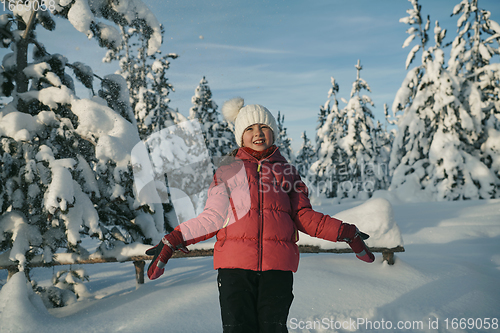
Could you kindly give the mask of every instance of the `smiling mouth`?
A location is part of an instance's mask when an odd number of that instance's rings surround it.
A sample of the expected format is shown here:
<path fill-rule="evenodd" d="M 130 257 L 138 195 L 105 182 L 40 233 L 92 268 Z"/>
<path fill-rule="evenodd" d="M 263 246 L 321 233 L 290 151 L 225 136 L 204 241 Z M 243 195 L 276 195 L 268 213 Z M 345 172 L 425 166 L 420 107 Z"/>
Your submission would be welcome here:
<path fill-rule="evenodd" d="M 261 144 L 265 143 L 265 140 L 256 140 L 258 141 L 254 141 L 253 144 Z"/>

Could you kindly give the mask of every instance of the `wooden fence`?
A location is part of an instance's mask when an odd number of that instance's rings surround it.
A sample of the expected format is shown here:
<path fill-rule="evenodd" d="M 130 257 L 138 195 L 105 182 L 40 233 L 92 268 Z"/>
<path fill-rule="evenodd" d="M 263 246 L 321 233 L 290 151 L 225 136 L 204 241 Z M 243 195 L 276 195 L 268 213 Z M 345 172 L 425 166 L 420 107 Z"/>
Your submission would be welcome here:
<path fill-rule="evenodd" d="M 41 267 L 50 267 L 62 265 L 71 265 L 92 264 L 114 262 L 127 262 L 132 261 L 134 264 L 137 284 L 144 284 L 144 273 L 145 261 L 153 259 L 153 256 L 142 255 L 144 256 L 133 256 L 120 261 L 115 258 L 106 258 L 84 259 L 75 260 L 70 262 L 60 261 L 53 261 L 49 263 L 39 262 L 33 262 L 28 264 L 28 268 Z M 399 247 L 389 248 L 378 247 L 369 249 L 373 252 L 383 253 L 383 261 L 387 261 L 389 265 L 394 265 L 394 252 L 404 252 L 405 250 L 403 246 L 397 246 Z M 308 246 L 300 245 L 298 250 L 302 253 L 352 253 L 352 249 L 332 249 L 326 250 L 322 249 L 317 246 Z M 213 249 L 209 250 L 192 250 L 187 254 L 177 251 L 173 254 L 172 258 L 190 257 L 209 256 L 213 256 Z M 0 269 L 8 269 L 8 279 L 19 270 L 16 264 L 11 264 L 13 265 L 0 266 Z"/>

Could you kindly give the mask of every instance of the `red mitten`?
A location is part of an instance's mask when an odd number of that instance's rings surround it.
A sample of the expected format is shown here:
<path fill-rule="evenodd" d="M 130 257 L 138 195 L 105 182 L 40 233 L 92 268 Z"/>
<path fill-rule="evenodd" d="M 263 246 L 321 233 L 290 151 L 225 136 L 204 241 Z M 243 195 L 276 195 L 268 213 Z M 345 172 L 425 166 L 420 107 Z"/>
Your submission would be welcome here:
<path fill-rule="evenodd" d="M 342 223 L 342 224 L 339 230 L 339 235 L 337 240 L 347 242 L 356 255 L 357 258 L 363 261 L 370 263 L 375 260 L 375 256 L 371 252 L 366 245 L 363 240 L 369 238 L 367 234 L 360 232 L 353 224 Z"/>
<path fill-rule="evenodd" d="M 357 258 L 368 263 L 372 263 L 375 259 L 375 257 L 368 248 L 359 234 L 357 234 L 352 241 L 348 244 L 355 253 Z"/>
<path fill-rule="evenodd" d="M 147 273 L 149 279 L 152 280 L 156 279 L 163 274 L 165 265 L 171 257 L 173 253 L 176 249 L 180 249 L 184 252 L 188 252 L 188 251 L 184 244 L 183 238 L 181 232 L 177 230 L 173 230 L 171 233 L 164 236 L 159 244 L 154 247 L 147 250 L 146 253 L 148 255 L 154 255 L 154 256 L 148 268 Z"/>
<path fill-rule="evenodd" d="M 342 223 L 339 229 L 339 234 L 337 240 L 338 241 L 343 241 L 349 243 L 353 240 L 356 235 L 357 231 L 358 231 L 356 226 L 352 224 L 344 223 Z"/>

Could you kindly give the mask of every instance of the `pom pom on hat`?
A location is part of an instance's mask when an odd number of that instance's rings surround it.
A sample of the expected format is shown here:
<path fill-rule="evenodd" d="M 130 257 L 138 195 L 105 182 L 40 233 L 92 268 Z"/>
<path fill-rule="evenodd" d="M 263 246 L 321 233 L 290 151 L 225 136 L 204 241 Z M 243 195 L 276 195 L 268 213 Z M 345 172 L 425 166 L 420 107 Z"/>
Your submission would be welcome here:
<path fill-rule="evenodd" d="M 224 117 L 228 122 L 235 122 L 236 119 L 240 111 L 244 104 L 244 100 L 240 97 L 237 97 L 230 100 L 226 101 L 223 105 L 221 110 Z"/>
<path fill-rule="evenodd" d="M 268 109 L 260 105 L 255 104 L 249 105 L 243 107 L 244 101 L 241 97 L 237 97 L 225 102 L 222 107 L 222 114 L 227 121 L 234 123 L 234 132 L 236 141 L 241 148 L 242 144 L 242 138 L 243 132 L 246 128 L 255 124 L 264 124 L 272 128 L 274 141 L 276 141 L 279 135 L 279 131 L 274 117 Z"/>

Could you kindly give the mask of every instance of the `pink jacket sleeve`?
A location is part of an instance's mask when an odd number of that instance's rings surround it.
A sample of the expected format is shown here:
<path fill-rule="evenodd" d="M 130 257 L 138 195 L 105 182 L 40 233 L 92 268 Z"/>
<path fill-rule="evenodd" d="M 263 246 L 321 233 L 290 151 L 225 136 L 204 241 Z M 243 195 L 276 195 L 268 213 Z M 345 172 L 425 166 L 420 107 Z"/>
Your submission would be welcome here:
<path fill-rule="evenodd" d="M 186 245 L 194 244 L 213 237 L 222 226 L 230 208 L 229 196 L 224 183 L 220 181 L 219 183 L 215 177 L 209 189 L 207 201 L 203 212 L 196 217 L 184 222 L 174 229 L 181 231 Z"/>
<path fill-rule="evenodd" d="M 294 187 L 290 195 L 292 210 L 292 217 L 298 229 L 303 232 L 311 236 L 335 242 L 337 241 L 340 226 L 342 221 L 313 210 L 308 195 L 308 189 L 297 173 L 294 178 Z"/>

